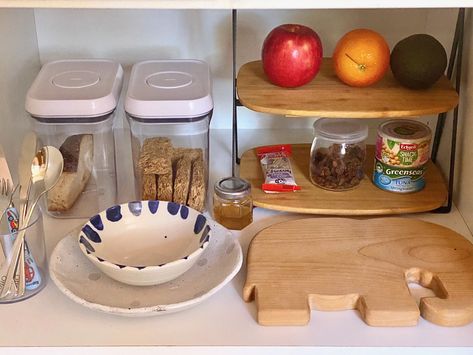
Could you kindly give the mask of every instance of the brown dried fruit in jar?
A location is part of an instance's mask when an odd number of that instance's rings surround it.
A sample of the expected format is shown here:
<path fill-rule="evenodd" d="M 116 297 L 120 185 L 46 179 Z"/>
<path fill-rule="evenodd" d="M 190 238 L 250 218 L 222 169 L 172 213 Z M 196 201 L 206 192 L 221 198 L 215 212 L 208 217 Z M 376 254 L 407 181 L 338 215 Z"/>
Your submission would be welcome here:
<path fill-rule="evenodd" d="M 365 157 L 365 149 L 356 144 L 333 144 L 327 148 L 320 147 L 312 154 L 310 166 L 310 173 L 312 182 L 321 187 L 332 190 L 344 190 L 352 188 L 358 185 L 361 181 L 364 175 L 363 168 Z"/>

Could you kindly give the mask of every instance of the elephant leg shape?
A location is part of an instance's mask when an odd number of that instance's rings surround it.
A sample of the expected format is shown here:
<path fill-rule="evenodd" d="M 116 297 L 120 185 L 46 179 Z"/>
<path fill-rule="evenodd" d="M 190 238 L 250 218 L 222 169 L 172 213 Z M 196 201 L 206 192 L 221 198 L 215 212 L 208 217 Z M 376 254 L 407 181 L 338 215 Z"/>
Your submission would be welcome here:
<path fill-rule="evenodd" d="M 431 288 L 437 297 L 425 297 L 420 300 L 420 311 L 423 318 L 433 323 L 445 326 L 459 326 L 467 324 L 473 321 L 473 277 L 468 273 L 460 273 L 450 274 L 452 273 L 436 274 L 423 270 L 414 277 L 412 271 L 408 277 L 415 280 L 420 284 L 425 287 Z M 461 294 L 456 289 L 460 283 L 463 287 Z"/>
<path fill-rule="evenodd" d="M 420 314 L 419 309 L 414 298 L 413 299 L 408 292 L 405 297 L 391 297 L 387 295 L 377 296 L 369 295 L 365 296 L 361 296 L 358 302 L 357 307 L 362 317 L 367 324 L 373 326 L 413 326 L 417 324 Z"/>
<path fill-rule="evenodd" d="M 455 296 L 444 299 L 433 297 L 425 298 L 421 299 L 420 306 L 422 317 L 433 323 L 439 324 L 445 326 L 460 326 L 465 325 L 473 321 L 473 297 L 456 297 Z"/>
<path fill-rule="evenodd" d="M 258 309 L 258 323 L 262 325 L 305 325 L 309 322 L 311 309 L 310 308 L 307 294 L 296 289 L 286 289 L 274 287 L 258 286 L 255 291 L 255 298 Z"/>

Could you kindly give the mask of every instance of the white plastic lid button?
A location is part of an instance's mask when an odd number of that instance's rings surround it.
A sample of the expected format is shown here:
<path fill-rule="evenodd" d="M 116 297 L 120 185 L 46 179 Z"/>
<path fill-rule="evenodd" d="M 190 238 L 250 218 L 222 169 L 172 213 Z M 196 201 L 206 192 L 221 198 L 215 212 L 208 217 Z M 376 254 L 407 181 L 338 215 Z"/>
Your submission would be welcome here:
<path fill-rule="evenodd" d="M 133 66 L 125 102 L 125 110 L 130 116 L 142 119 L 191 118 L 205 116 L 213 109 L 213 102 L 211 92 L 211 83 L 209 66 L 206 62 L 195 60 L 154 60 L 137 63 Z"/>
<path fill-rule="evenodd" d="M 83 117 L 99 117 L 111 113 L 117 106 L 123 79 L 123 70 L 120 64 L 109 60 L 81 59 L 79 60 L 63 60 L 46 63 L 41 69 L 27 93 L 25 105 L 26 111 L 35 117 L 49 118 L 53 121 L 56 118 Z"/>

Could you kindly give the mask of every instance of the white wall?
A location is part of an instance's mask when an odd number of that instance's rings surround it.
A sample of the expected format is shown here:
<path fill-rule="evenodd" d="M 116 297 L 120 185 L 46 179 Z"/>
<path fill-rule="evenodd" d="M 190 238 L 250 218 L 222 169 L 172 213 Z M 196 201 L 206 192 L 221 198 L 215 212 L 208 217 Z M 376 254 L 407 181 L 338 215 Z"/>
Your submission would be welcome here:
<path fill-rule="evenodd" d="M 1 9 L 0 14 L 0 47 L 2 51 L 0 57 L 0 140 L 5 152 L 13 177 L 17 174 L 16 164 L 23 135 L 29 126 L 28 116 L 24 109 L 24 101 L 27 90 L 40 68 L 35 28 L 34 15 L 33 10 L 15 10 Z"/>

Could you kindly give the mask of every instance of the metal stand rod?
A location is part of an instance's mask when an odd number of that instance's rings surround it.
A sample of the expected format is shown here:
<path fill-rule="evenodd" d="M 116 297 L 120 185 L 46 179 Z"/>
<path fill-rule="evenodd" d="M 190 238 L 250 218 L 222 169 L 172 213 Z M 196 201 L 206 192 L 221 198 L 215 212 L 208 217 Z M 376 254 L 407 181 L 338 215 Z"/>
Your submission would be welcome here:
<path fill-rule="evenodd" d="M 439 208 L 434 212 L 441 213 L 449 213 L 451 210 L 453 202 L 453 194 L 456 151 L 456 146 L 458 122 L 459 104 L 454 110 L 453 115 L 450 160 L 449 172 L 448 189 L 448 196 L 447 205 Z M 460 96 L 461 83 L 462 61 L 464 29 L 464 19 L 465 9 L 461 8 L 459 11 L 457 23 L 457 29 L 455 35 L 457 39 L 456 63 L 455 68 L 455 88 Z M 442 133 L 443 127 L 440 133 Z"/>
<path fill-rule="evenodd" d="M 464 9 L 460 8 L 458 13 L 455 31 L 447 71 L 447 77 L 450 81 L 452 78 L 453 72 L 455 65 L 455 60 L 457 56 L 459 42 L 463 37 L 460 32 L 462 29 L 464 21 Z M 442 136 L 446 118 L 447 118 L 447 112 L 439 113 L 438 117 L 436 129 L 432 149 L 431 159 L 435 163 L 437 158 L 440 142 Z"/>
<path fill-rule="evenodd" d="M 232 59 L 233 81 L 233 98 L 232 127 L 232 176 L 235 176 L 235 163 L 237 164 L 241 163 L 238 157 L 238 143 L 237 110 L 237 101 L 238 103 L 236 88 L 236 44 L 237 36 L 236 38 L 237 26 L 237 10 L 233 9 L 232 12 Z"/>

